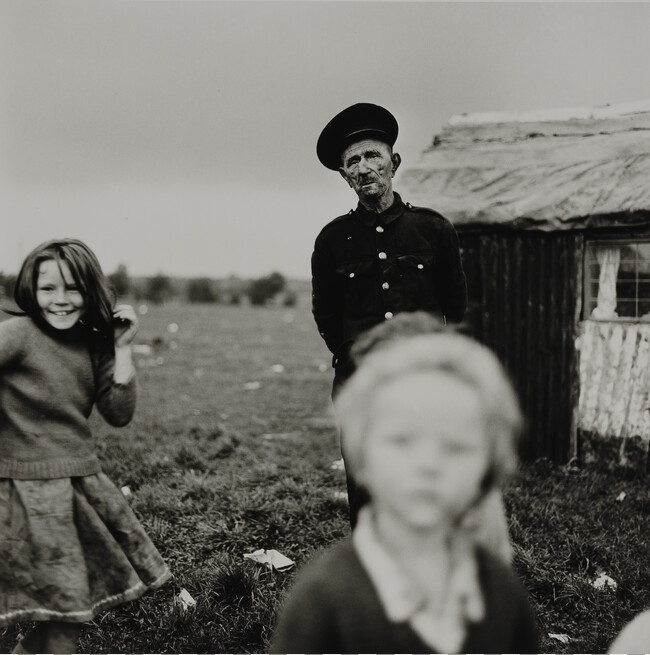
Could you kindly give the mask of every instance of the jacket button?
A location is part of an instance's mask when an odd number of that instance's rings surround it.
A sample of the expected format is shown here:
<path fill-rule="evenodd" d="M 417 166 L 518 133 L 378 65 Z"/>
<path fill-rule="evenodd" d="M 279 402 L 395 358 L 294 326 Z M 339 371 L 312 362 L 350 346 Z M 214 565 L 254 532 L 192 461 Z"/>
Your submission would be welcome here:
<path fill-rule="evenodd" d="M 417 265 L 418 270 L 419 269 L 423 269 L 424 267 L 424 265 L 420 263 L 420 264 Z"/>
<path fill-rule="evenodd" d="M 353 272 L 352 272 L 349 274 L 349 278 L 353 278 L 355 277 L 355 273 Z"/>
<path fill-rule="evenodd" d="M 378 256 L 380 260 L 386 260 L 387 258 L 387 254 L 384 252 L 379 252 Z"/>
<path fill-rule="evenodd" d="M 387 290 L 391 287 L 390 286 L 388 282 L 384 282 L 383 284 L 382 282 L 382 288 L 383 290 Z"/>
<path fill-rule="evenodd" d="M 377 225 L 376 228 L 375 228 L 378 233 L 380 233 L 384 232 L 384 228 L 380 225 Z"/>
<path fill-rule="evenodd" d="M 385 313 L 385 319 L 391 319 L 393 317 L 393 313 L 389 311 Z"/>

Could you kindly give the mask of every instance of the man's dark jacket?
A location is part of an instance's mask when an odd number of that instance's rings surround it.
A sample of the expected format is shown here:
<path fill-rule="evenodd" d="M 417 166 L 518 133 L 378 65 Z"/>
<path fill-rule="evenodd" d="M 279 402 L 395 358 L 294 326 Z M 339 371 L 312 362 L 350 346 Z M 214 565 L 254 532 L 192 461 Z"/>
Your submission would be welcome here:
<path fill-rule="evenodd" d="M 311 262 L 312 268 L 313 312 L 320 333 L 332 353 L 337 370 L 348 367 L 349 348 L 360 333 L 400 312 L 421 310 L 445 317 L 447 321 L 461 322 L 467 303 L 466 281 L 462 266 L 457 235 L 451 223 L 436 211 L 405 204 L 396 192 L 392 207 L 379 214 L 368 211 L 359 204 L 356 209 L 335 219 L 323 228 L 316 240 Z"/>

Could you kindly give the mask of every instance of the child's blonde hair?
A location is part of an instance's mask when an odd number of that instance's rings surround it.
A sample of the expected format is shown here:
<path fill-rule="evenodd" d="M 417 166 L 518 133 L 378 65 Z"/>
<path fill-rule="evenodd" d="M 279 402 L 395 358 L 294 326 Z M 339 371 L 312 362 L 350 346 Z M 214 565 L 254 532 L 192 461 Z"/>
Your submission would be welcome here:
<path fill-rule="evenodd" d="M 344 386 L 334 401 L 336 413 L 341 426 L 343 447 L 351 474 L 358 476 L 363 466 L 365 442 L 371 402 L 376 389 L 381 385 L 409 374 L 425 372 L 446 373 L 469 385 L 478 393 L 486 425 L 486 436 L 489 441 L 489 463 L 484 484 L 486 489 L 500 483 L 515 470 L 517 464 L 516 443 L 522 427 L 522 417 L 516 395 L 503 368 L 494 354 L 475 340 L 457 333 L 446 332 L 399 338 L 366 355 L 353 375 Z"/>

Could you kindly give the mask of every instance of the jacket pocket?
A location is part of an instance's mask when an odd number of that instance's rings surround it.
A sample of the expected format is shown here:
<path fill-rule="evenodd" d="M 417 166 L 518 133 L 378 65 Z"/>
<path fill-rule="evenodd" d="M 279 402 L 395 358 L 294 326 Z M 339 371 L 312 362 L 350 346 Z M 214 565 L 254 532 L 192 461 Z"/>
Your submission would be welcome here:
<path fill-rule="evenodd" d="M 346 313 L 347 317 L 353 317 L 366 316 L 377 310 L 373 306 L 373 299 L 371 295 L 373 267 L 373 262 L 368 259 L 343 263 L 336 268 L 336 273 L 340 276 L 344 292 L 344 298 Z"/>
<path fill-rule="evenodd" d="M 405 309 L 408 311 L 429 310 L 434 307 L 437 303 L 434 281 L 434 256 L 430 253 L 422 253 L 420 254 L 413 254 L 397 255 L 396 260 L 404 290 Z"/>

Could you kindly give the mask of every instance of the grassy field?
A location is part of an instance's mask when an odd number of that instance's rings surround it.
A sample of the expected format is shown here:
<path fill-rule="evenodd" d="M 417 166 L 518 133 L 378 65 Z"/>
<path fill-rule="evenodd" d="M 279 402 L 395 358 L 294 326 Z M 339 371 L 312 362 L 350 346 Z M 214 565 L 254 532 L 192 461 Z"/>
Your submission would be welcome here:
<path fill-rule="evenodd" d="M 302 566 L 315 553 L 348 533 L 347 507 L 340 497 L 345 488 L 344 473 L 331 466 L 340 456 L 329 401 L 332 374 L 329 355 L 318 335 L 308 309 L 172 305 L 152 308 L 142 317 L 137 343 L 152 345 L 151 353 L 136 355 L 139 373 L 139 403 L 135 419 L 124 429 L 111 428 L 94 415 L 93 424 L 105 471 L 119 487 L 130 486 L 131 504 L 175 574 L 172 583 L 138 601 L 106 613 L 83 629 L 80 652 L 154 652 L 201 653 L 266 652 L 281 594 L 289 587 L 296 571 L 274 572 L 242 556 L 259 548 L 276 549 Z M 543 461 L 524 467 L 505 493 L 516 556 L 515 565 L 531 595 L 544 637 L 543 652 L 602 652 L 623 623 L 650 603 L 648 548 L 650 497 L 647 480 L 620 471 L 607 473 L 555 466 Z M 0 630 L 0 651 L 7 653 L 26 624 Z M 604 572 L 617 582 L 617 588 L 596 589 L 591 583 Z M 176 598 L 183 588 L 197 601 L 195 606 L 185 610 Z"/>

